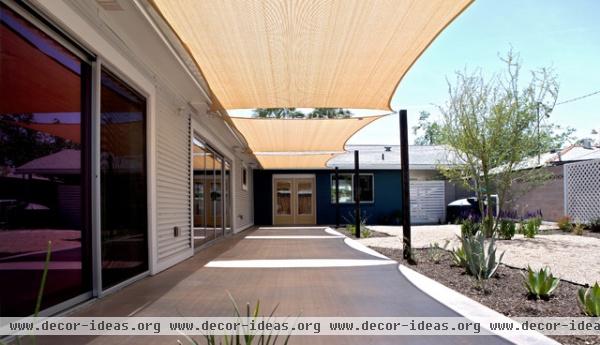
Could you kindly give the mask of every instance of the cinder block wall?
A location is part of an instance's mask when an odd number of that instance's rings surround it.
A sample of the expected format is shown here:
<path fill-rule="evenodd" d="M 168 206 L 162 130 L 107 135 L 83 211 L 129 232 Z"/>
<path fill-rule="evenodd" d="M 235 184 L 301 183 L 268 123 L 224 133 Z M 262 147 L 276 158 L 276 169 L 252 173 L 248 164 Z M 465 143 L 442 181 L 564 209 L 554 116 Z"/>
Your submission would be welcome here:
<path fill-rule="evenodd" d="M 519 217 L 529 212 L 541 210 L 543 215 L 543 219 L 547 221 L 556 221 L 565 214 L 564 207 L 564 201 L 563 166 L 544 168 L 553 175 L 552 177 L 542 185 L 535 187 L 523 195 L 520 191 L 524 186 L 521 184 L 514 185 L 512 189 L 513 200 L 511 208 L 519 213 Z"/>

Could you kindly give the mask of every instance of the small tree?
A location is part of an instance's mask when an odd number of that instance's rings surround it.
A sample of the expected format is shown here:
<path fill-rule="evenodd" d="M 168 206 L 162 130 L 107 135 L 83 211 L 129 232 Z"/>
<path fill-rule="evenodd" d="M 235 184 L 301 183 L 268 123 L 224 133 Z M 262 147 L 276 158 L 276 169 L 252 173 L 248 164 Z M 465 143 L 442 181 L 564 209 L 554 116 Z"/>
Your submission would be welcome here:
<path fill-rule="evenodd" d="M 485 80 L 480 71 L 475 73 L 457 72 L 454 84 L 449 83 L 449 99 L 446 105 L 438 107 L 442 114 L 441 135 L 443 144 L 447 144 L 461 164 L 452 167 L 440 169 L 442 173 L 451 179 L 461 181 L 477 195 L 481 212 L 488 221 L 484 221 L 485 231 L 489 236 L 493 231 L 494 224 L 491 207 L 484 208 L 483 199 L 491 200 L 490 196 L 497 193 L 499 197 L 499 206 L 503 210 L 511 186 L 517 179 L 526 186 L 543 180 L 548 176 L 539 169 L 520 169 L 519 164 L 534 153 L 543 152 L 555 144 L 556 137 L 562 135 L 554 133 L 555 127 L 545 125 L 545 115 L 551 112 L 556 102 L 559 87 L 556 77 L 551 70 L 544 68 L 531 72 L 531 79 L 526 84 L 520 80 L 520 72 L 521 68 L 519 59 L 510 52 L 502 60 L 506 65 L 506 71 Z"/>
<path fill-rule="evenodd" d="M 352 114 L 352 112 L 346 109 L 338 108 L 314 108 L 313 111 L 308 114 L 308 118 L 349 118 Z"/>
<path fill-rule="evenodd" d="M 418 135 L 415 139 L 415 145 L 436 145 L 441 144 L 442 140 L 441 125 L 435 122 L 428 120 L 431 114 L 426 111 L 421 111 L 419 115 L 418 125 L 412 127 L 414 135 Z"/>
<path fill-rule="evenodd" d="M 304 118 L 305 114 L 295 108 L 258 108 L 253 110 L 253 117 L 264 118 Z"/>

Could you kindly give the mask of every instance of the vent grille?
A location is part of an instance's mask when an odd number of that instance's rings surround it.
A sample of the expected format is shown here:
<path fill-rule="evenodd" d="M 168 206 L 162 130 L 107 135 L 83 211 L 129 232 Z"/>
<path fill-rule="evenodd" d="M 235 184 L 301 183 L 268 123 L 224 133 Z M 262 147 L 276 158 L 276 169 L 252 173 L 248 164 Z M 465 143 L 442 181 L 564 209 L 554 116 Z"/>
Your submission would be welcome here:
<path fill-rule="evenodd" d="M 96 0 L 97 4 L 105 10 L 108 11 L 123 11 L 123 9 L 119 3 L 115 0 Z"/>

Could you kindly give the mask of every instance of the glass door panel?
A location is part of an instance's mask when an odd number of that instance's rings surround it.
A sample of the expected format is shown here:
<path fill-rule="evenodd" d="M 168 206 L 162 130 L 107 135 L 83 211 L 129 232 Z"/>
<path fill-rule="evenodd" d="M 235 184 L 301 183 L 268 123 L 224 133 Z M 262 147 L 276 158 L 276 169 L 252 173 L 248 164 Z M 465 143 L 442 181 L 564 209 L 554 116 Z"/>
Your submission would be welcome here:
<path fill-rule="evenodd" d="M 41 306 L 42 310 L 91 291 L 91 233 L 89 225 L 89 164 L 90 160 L 88 138 L 90 114 L 89 100 L 90 66 L 63 47 L 56 41 L 0 2 L 0 249 L 0 316 L 26 316 L 34 313 L 48 242 L 51 242 L 51 265 L 48 274 Z"/>
<path fill-rule="evenodd" d="M 231 190 L 230 192 L 231 184 L 231 164 L 227 161 L 225 161 L 224 170 L 224 196 L 225 194 L 224 202 L 224 206 L 225 210 L 224 215 L 225 229 L 226 235 L 232 232 L 231 223 L 232 219 L 231 218 L 231 206 L 232 208 L 231 199 Z"/>
<path fill-rule="evenodd" d="M 207 153 L 205 145 L 197 138 L 194 138 L 193 143 L 193 194 L 193 236 L 194 246 L 197 247 L 207 241 L 206 230 L 206 168 L 206 157 Z"/>
<path fill-rule="evenodd" d="M 102 287 L 106 289 L 148 270 L 147 213 L 146 154 L 146 102 L 144 98 L 128 87 L 125 83 L 103 69 L 101 75 L 101 155 L 100 160 L 101 180 L 101 244 L 102 266 Z"/>
<path fill-rule="evenodd" d="M 214 232 L 216 238 L 222 237 L 224 233 L 223 228 L 223 195 L 222 186 L 223 188 L 222 179 L 223 161 L 221 157 L 215 155 L 214 180 L 211 197 L 213 202 L 214 214 Z"/>
<path fill-rule="evenodd" d="M 274 224 L 293 224 L 294 220 L 293 213 L 293 206 L 292 204 L 293 200 L 292 196 L 293 192 L 293 184 L 291 179 L 278 179 L 274 181 L 275 188 L 274 191 Z"/>
<path fill-rule="evenodd" d="M 294 224 L 315 224 L 315 216 L 314 211 L 315 207 L 314 196 L 314 179 L 295 179 L 294 181 L 295 189 L 294 187 L 296 203 L 294 211 Z"/>
<path fill-rule="evenodd" d="M 207 241 L 213 240 L 215 237 L 215 212 L 214 201 L 215 195 L 213 194 L 214 186 L 214 174 L 215 160 L 214 153 L 208 149 L 206 153 L 205 184 L 205 193 L 206 197 L 205 202 L 205 207 L 206 225 L 204 229 L 206 240 Z"/>

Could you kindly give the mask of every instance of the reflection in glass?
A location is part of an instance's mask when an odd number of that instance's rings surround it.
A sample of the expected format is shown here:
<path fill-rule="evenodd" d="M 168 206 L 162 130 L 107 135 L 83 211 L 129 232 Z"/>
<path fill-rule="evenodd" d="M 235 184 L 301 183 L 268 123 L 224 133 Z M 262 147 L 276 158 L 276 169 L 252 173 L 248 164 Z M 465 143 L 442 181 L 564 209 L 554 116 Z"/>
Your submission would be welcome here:
<path fill-rule="evenodd" d="M 91 287 L 90 241 L 87 208 L 82 205 L 88 190 L 85 177 L 88 170 L 85 141 L 88 137 L 83 120 L 88 114 L 86 105 L 89 100 L 89 66 L 45 34 L 4 5 L 0 4 L 0 306 L 0 316 L 24 316 L 33 314 L 49 242 L 51 242 L 51 259 L 41 308 L 44 309 L 90 291 Z"/>
<path fill-rule="evenodd" d="M 276 205 L 277 209 L 276 210 L 277 215 L 291 215 L 291 182 L 287 181 L 276 181 L 276 195 L 277 201 Z"/>
<path fill-rule="evenodd" d="M 352 192 L 353 188 L 352 179 L 352 174 L 339 174 L 339 203 L 349 203 L 353 202 L 354 198 Z M 335 175 L 331 175 L 331 202 L 336 204 L 335 191 Z"/>
<path fill-rule="evenodd" d="M 297 186 L 298 202 L 298 215 L 312 215 L 312 182 L 298 182 Z"/>
<path fill-rule="evenodd" d="M 103 70 L 101 74 L 101 226 L 102 288 L 108 288 L 146 271 L 148 267 L 146 157 L 146 103 L 144 98 L 132 90 L 120 80 Z"/>

